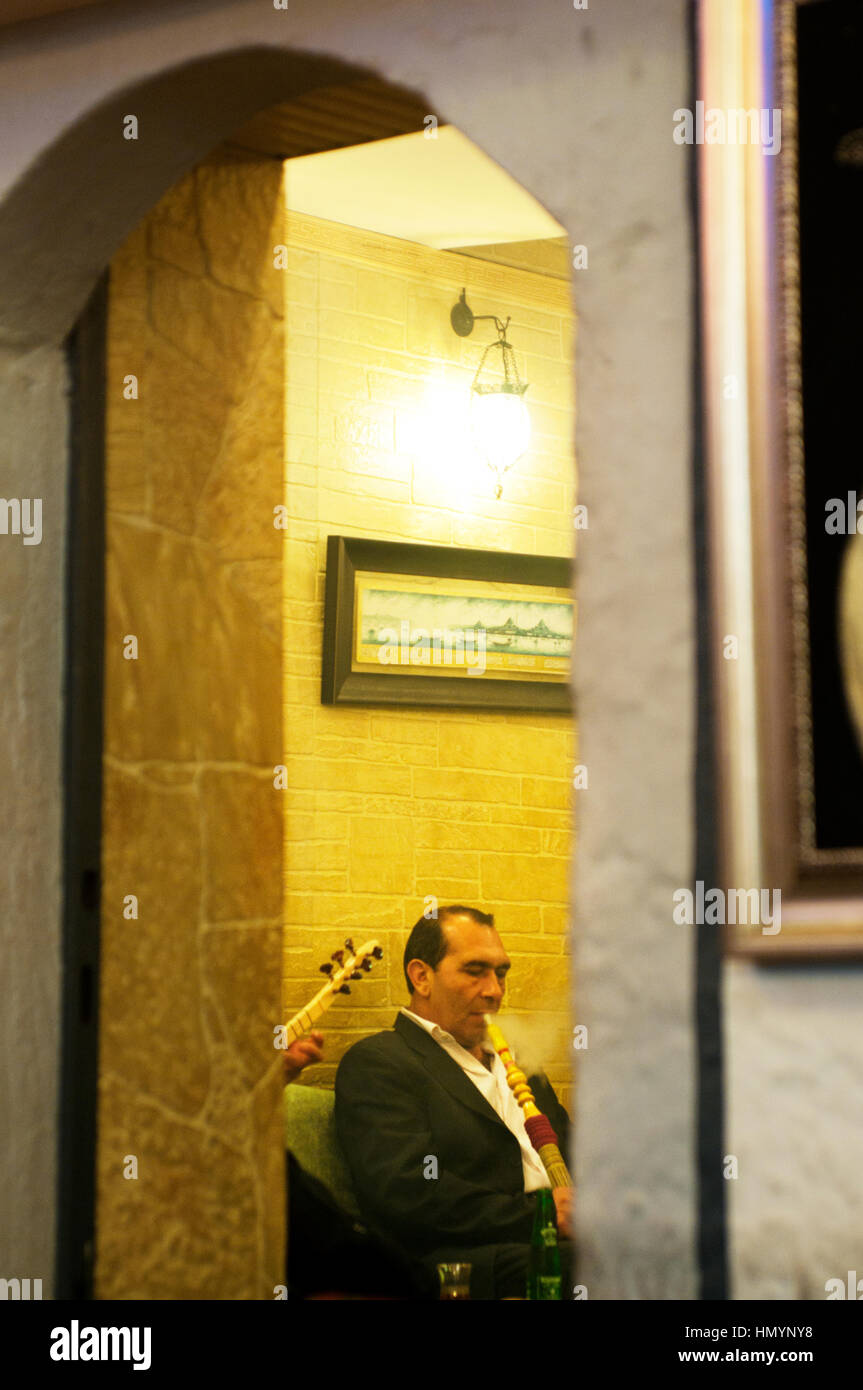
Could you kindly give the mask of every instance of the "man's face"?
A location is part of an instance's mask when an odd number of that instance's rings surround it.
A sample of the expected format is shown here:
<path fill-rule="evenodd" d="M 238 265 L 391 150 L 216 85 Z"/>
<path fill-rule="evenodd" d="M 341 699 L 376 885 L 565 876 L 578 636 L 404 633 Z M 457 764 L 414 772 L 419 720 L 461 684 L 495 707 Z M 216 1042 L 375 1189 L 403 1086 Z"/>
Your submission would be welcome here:
<path fill-rule="evenodd" d="M 449 949 L 434 972 L 427 968 L 424 982 L 428 992 L 423 994 L 430 1019 L 447 1031 L 468 1051 L 476 1048 L 485 1034 L 483 1014 L 497 1012 L 503 999 L 506 977 L 511 963 L 495 930 L 461 914 L 446 920 L 442 927 Z"/>

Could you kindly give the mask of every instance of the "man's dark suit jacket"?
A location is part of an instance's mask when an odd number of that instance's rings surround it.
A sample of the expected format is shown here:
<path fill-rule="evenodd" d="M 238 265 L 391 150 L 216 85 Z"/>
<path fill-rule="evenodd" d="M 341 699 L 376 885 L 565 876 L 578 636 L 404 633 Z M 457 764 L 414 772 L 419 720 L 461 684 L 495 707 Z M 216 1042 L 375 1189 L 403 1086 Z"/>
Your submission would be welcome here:
<path fill-rule="evenodd" d="M 357 1198 L 366 1221 L 418 1256 L 442 1248 L 530 1242 L 535 1206 L 534 1197 L 525 1193 L 521 1150 L 517 1139 L 463 1071 L 426 1030 L 399 1013 L 393 1031 L 380 1033 L 355 1044 L 340 1061 L 335 1084 L 335 1117 L 338 1135 L 353 1179 Z M 544 1076 L 529 1079 L 537 1104 L 554 1126 L 565 1155 L 569 1120 Z M 430 1158 L 437 1159 L 437 1177 L 426 1177 Z"/>

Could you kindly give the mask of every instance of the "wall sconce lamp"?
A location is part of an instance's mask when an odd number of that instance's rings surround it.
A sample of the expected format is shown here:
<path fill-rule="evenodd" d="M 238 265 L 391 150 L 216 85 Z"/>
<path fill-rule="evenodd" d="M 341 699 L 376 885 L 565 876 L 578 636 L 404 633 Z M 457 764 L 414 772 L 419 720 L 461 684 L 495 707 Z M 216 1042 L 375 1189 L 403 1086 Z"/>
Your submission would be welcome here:
<path fill-rule="evenodd" d="M 497 478 L 496 499 L 502 497 L 502 476 L 523 456 L 530 442 L 530 418 L 523 397 L 529 383 L 521 383 L 514 351 L 506 336 L 510 318 L 503 322 L 494 315 L 474 315 L 468 306 L 464 287 L 459 299 L 451 311 L 451 322 L 454 332 L 462 338 L 471 334 L 475 322 L 485 319 L 493 319 L 499 337 L 485 348 L 472 383 L 471 393 L 471 416 L 476 444 Z M 482 379 L 489 353 L 498 348 L 501 354 L 501 376 Z"/>

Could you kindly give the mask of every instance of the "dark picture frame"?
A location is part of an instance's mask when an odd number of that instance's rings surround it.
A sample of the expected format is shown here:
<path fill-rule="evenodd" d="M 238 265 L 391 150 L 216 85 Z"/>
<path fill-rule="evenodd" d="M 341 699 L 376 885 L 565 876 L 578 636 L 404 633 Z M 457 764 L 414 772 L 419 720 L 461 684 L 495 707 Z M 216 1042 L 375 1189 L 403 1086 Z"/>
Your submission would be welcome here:
<path fill-rule="evenodd" d="M 414 544 L 333 535 L 328 537 L 321 698 L 322 705 L 388 705 L 567 713 L 571 713 L 571 693 L 568 673 L 559 679 L 514 679 L 476 675 L 419 674 L 394 667 L 358 671 L 353 660 L 357 575 L 365 574 L 467 581 L 511 586 L 514 594 L 528 587 L 571 591 L 571 564 L 570 558 Z"/>
<path fill-rule="evenodd" d="M 830 498 L 845 499 L 862 475 L 842 445 L 854 421 L 858 357 L 850 333 L 844 342 L 840 325 L 856 321 L 861 292 L 858 247 L 848 234 L 830 237 L 860 208 L 860 172 L 836 154 L 850 130 L 858 135 L 863 121 L 858 65 L 863 32 L 859 8 L 840 0 L 825 5 L 779 0 L 774 12 L 775 91 L 786 117 L 786 144 L 776 170 L 777 361 L 779 386 L 776 492 L 781 503 L 762 527 L 770 536 L 762 591 L 784 596 L 766 636 L 765 692 L 769 706 L 784 719 L 766 726 L 764 780 L 767 865 L 783 893 L 792 930 L 780 954 L 863 957 L 863 756 L 852 725 L 842 674 L 840 583 L 847 538 L 828 533 L 824 515 Z"/>
<path fill-rule="evenodd" d="M 853 232 L 858 226 L 863 172 L 863 101 L 856 67 L 863 42 L 863 11 L 848 0 L 774 0 L 738 50 L 723 47 L 719 31 L 704 27 L 701 62 L 712 104 L 781 110 L 782 145 L 770 159 L 754 144 L 740 151 L 701 149 L 703 304 L 712 606 L 712 669 L 716 703 L 720 880 L 724 887 L 781 897 L 781 927 L 767 931 L 751 918 L 725 923 L 726 953 L 768 961 L 863 959 L 863 755 L 854 728 L 841 629 L 841 574 L 851 534 L 831 532 L 825 522 L 837 498 L 851 511 L 857 457 L 843 445 L 853 431 L 859 349 L 854 336 L 863 284 Z M 746 268 L 745 354 L 740 352 L 740 305 L 732 255 L 717 229 L 736 225 Z M 746 392 L 724 390 L 741 380 Z"/>

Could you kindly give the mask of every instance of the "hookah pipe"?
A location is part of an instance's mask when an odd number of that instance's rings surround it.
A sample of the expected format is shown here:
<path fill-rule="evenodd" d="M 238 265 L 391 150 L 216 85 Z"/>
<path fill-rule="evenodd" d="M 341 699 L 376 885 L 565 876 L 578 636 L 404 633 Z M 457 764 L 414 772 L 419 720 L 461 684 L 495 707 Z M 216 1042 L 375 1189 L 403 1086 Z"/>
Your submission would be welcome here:
<path fill-rule="evenodd" d="M 549 1120 L 538 1108 L 524 1072 L 517 1066 L 502 1032 L 491 1020 L 491 1016 L 485 1015 L 488 1037 L 504 1065 L 508 1084 L 524 1114 L 526 1131 L 548 1174 L 552 1187 L 572 1187 L 572 1179 L 558 1145 L 558 1138 Z"/>

